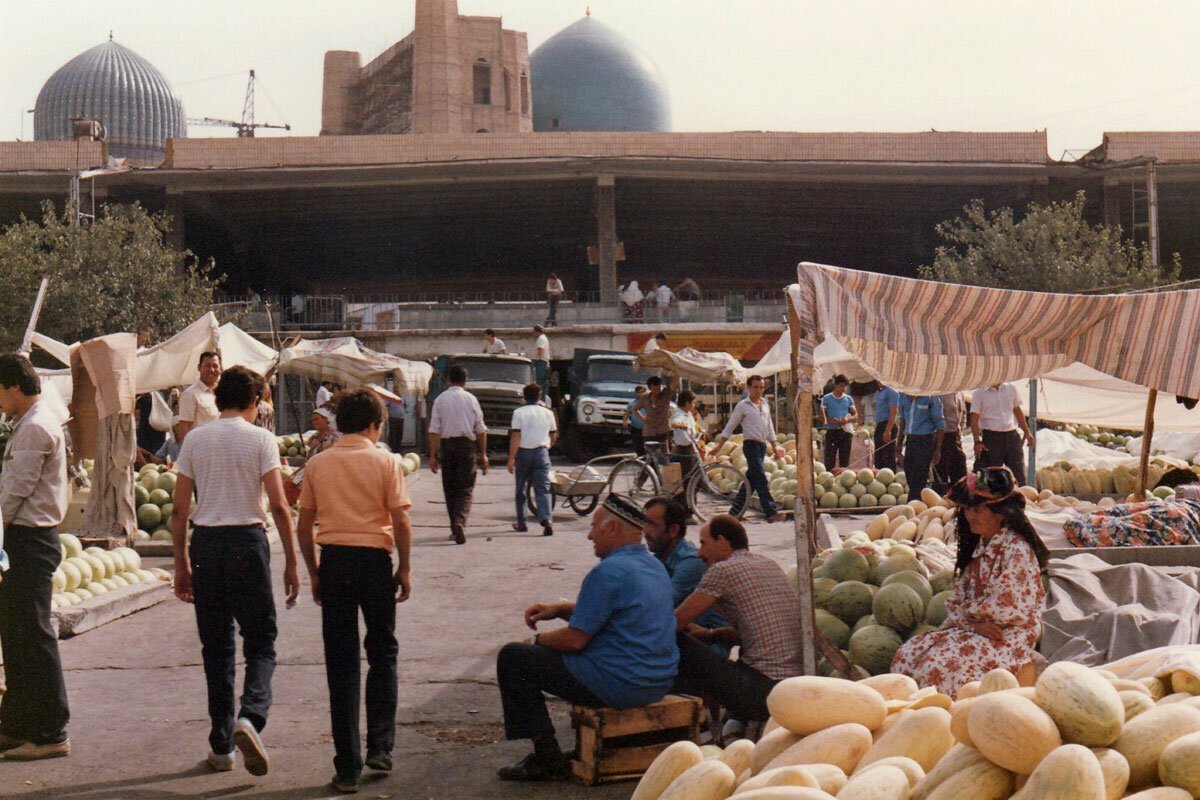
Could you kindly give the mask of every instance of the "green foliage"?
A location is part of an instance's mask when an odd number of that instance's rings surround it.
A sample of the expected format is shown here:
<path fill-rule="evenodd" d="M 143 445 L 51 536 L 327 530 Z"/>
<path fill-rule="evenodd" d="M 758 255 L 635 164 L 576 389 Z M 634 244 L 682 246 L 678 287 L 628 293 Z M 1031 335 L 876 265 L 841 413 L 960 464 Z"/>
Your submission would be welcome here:
<path fill-rule="evenodd" d="M 95 220 L 71 227 L 69 211 L 59 216 L 50 202 L 45 202 L 41 222 L 25 219 L 8 227 L 0 238 L 0 272 L 4 281 L 5 302 L 0 305 L 0 350 L 11 350 L 19 345 L 34 303 L 42 274 L 51 278 L 36 330 L 68 344 L 115 332 L 145 333 L 151 342 L 168 338 L 207 310 L 220 279 L 211 277 L 214 263 L 198 264 L 190 251 L 177 252 L 163 241 L 170 222 L 165 214 L 149 214 L 138 205 L 105 205 Z"/>
<path fill-rule="evenodd" d="M 938 224 L 937 233 L 946 244 L 938 247 L 933 264 L 920 267 L 921 277 L 953 283 L 1044 292 L 1074 293 L 1107 287 L 1116 292 L 1148 288 L 1177 281 L 1180 269 L 1180 255 L 1174 254 L 1167 265 L 1153 266 L 1147 244 L 1137 245 L 1123 239 L 1120 228 L 1088 225 L 1083 216 L 1085 196 L 1081 190 L 1073 200 L 1041 205 L 1031 204 L 1019 221 L 1010 207 L 988 212 L 978 199 L 964 208 L 964 216 Z"/>

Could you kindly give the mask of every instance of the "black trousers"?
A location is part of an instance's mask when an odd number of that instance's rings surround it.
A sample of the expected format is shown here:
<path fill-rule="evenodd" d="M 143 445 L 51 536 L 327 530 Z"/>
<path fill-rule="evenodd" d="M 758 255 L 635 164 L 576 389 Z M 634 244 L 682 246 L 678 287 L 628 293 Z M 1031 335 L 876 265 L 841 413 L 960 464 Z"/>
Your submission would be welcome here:
<path fill-rule="evenodd" d="M 889 442 L 884 443 L 883 434 L 887 423 L 876 423 L 874 434 L 874 442 L 875 446 L 873 463 L 876 469 L 888 468 L 895 471 L 897 463 L 896 452 L 896 438 Z M 895 435 L 895 429 L 892 434 Z"/>
<path fill-rule="evenodd" d="M 952 486 L 959 480 L 966 476 L 967 470 L 966 456 L 962 447 L 961 433 L 955 432 L 947 432 L 943 435 L 940 460 L 937 466 L 933 468 L 935 482 L 940 485 L 939 491 L 944 492 L 946 488 Z"/>
<path fill-rule="evenodd" d="M 934 454 L 935 434 L 920 435 L 910 434 L 906 438 L 906 442 L 903 462 L 908 486 L 908 498 L 913 499 L 920 499 L 920 495 L 923 489 L 927 487 L 930 479 L 930 470 Z"/>
<path fill-rule="evenodd" d="M 643 431 L 637 428 L 631 428 L 631 438 L 634 450 L 638 456 L 645 456 L 645 448 L 644 444 Z"/>
<path fill-rule="evenodd" d="M 537 645 L 522 643 L 509 643 L 502 648 L 497 659 L 497 676 L 504 716 L 506 739 L 534 738 L 554 733 L 543 693 L 548 693 L 578 705 L 601 707 L 605 704 L 573 676 L 566 667 L 562 654 Z"/>
<path fill-rule="evenodd" d="M 66 740 L 69 708 L 56 635 L 51 625 L 52 575 L 62 559 L 56 528 L 35 528 L 11 524 L 6 527 L 4 545 L 11 565 L 0 583 L 0 646 L 3 650 L 7 690 L 0 698 L 0 733 L 16 739 L 43 744 L 57 743 Z"/>
<path fill-rule="evenodd" d="M 851 433 L 840 429 L 825 429 L 824 453 L 825 465 L 828 470 L 832 470 L 835 466 L 849 467 L 852 441 L 853 437 Z"/>
<path fill-rule="evenodd" d="M 477 443 L 465 437 L 456 437 L 441 440 L 439 457 L 443 491 L 452 533 L 463 533 L 472 505 L 474 488 L 476 479 L 476 463 Z"/>
<path fill-rule="evenodd" d="M 1008 466 L 1016 478 L 1018 485 L 1025 485 L 1026 481 L 1025 456 L 1022 436 L 1019 431 L 1012 431 L 1002 432 L 982 430 L 982 439 L 985 449 L 980 459 L 986 467 L 1001 466 Z"/>
<path fill-rule="evenodd" d="M 245 526 L 195 527 L 190 548 L 194 602 L 208 691 L 208 708 L 211 724 L 209 743 L 214 752 L 221 754 L 233 752 L 232 731 L 237 717 L 245 717 L 260 731 L 265 727 L 272 698 L 271 682 L 276 663 L 274 643 L 277 633 L 268 541 L 262 525 Z M 245 670 L 239 711 L 235 714 L 235 622 L 242 636 Z"/>
<path fill-rule="evenodd" d="M 676 636 L 681 657 L 673 691 L 714 700 L 726 709 L 730 717 L 744 722 L 768 720 L 767 696 L 778 682 L 740 661 L 732 661 L 718 654 L 709 646 L 688 634 L 681 633 Z"/>
<path fill-rule="evenodd" d="M 368 663 L 366 686 L 367 753 L 391 753 L 394 744 L 397 701 L 397 667 L 398 645 L 395 635 L 396 606 L 392 564 L 389 552 L 379 548 L 335 546 L 322 546 L 319 571 L 323 640 L 330 705 L 331 726 L 335 749 L 334 762 L 338 775 L 354 778 L 361 773 L 363 764 L 360 742 L 359 714 L 361 699 L 360 651 L 358 618 L 360 610 L 366 627 L 364 644 Z"/>

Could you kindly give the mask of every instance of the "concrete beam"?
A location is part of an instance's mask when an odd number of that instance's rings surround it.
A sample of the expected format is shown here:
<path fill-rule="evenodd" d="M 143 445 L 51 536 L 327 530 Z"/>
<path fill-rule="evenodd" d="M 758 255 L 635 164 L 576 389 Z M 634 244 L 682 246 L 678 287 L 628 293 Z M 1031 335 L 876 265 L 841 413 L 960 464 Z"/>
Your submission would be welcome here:
<path fill-rule="evenodd" d="M 616 230 L 615 195 L 615 181 L 611 175 L 602 175 L 597 179 L 596 194 L 597 243 L 597 257 L 599 276 L 600 297 L 602 303 L 617 303 Z"/>

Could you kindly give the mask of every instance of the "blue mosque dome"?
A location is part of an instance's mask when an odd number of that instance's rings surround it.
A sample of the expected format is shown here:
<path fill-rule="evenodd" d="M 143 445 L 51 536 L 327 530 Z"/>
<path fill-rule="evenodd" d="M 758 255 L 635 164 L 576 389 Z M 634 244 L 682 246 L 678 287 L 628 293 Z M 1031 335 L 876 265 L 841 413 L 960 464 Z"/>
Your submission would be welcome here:
<path fill-rule="evenodd" d="M 34 116 L 34 133 L 37 140 L 73 139 L 72 118 L 96 119 L 105 127 L 109 155 L 149 161 L 162 161 L 167 138 L 187 136 L 186 120 L 182 104 L 161 72 L 138 54 L 111 39 L 76 56 L 56 71 L 43 86 L 37 98 Z"/>
<path fill-rule="evenodd" d="M 529 56 L 533 93 L 533 123 L 535 131 L 667 131 L 671 129 L 669 96 L 664 78 L 648 55 L 617 31 L 588 15 L 546 40 Z"/>

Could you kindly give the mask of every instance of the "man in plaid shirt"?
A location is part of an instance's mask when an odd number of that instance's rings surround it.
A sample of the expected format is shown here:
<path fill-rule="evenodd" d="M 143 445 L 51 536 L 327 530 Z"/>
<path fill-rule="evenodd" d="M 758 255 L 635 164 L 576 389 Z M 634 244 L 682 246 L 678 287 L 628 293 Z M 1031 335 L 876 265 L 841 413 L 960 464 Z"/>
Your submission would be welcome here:
<path fill-rule="evenodd" d="M 674 691 L 711 698 L 727 709 L 730 717 L 742 721 L 766 720 L 769 716 L 766 703 L 767 695 L 779 680 L 802 674 L 800 612 L 798 599 L 781 567 L 772 559 L 750 551 L 746 530 L 738 520 L 727 514 L 716 515 L 700 529 L 700 556 L 709 567 L 693 593 L 676 608 L 680 661 Z M 733 627 L 707 630 L 694 624 L 696 618 L 713 606 Z M 739 661 L 724 660 L 707 645 L 713 642 L 740 647 Z"/>

